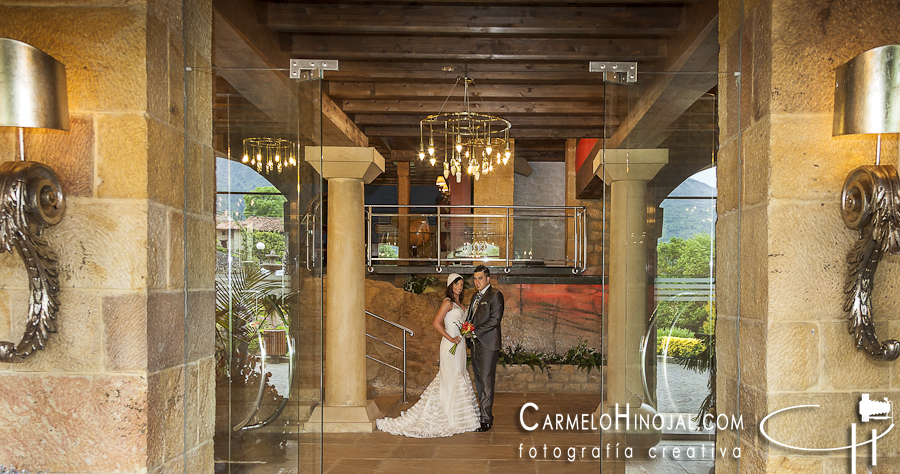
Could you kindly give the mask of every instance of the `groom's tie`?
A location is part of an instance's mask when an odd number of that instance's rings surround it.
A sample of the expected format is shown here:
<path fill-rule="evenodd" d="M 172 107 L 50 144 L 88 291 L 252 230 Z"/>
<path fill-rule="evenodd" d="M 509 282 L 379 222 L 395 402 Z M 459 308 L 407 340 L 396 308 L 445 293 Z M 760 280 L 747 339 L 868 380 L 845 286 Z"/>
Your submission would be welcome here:
<path fill-rule="evenodd" d="M 474 300 L 471 306 L 467 320 L 468 321 L 474 324 L 474 316 L 477 309 L 477 306 L 484 293 L 485 292 L 477 292 Z"/>

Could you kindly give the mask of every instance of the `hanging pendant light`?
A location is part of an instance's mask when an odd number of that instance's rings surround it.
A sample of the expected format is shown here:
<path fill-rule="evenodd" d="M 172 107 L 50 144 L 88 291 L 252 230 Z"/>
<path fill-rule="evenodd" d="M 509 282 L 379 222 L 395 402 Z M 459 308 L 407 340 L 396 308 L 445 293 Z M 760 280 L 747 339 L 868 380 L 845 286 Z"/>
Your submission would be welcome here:
<path fill-rule="evenodd" d="M 487 174 L 493 169 L 492 158 L 494 150 L 506 149 L 506 154 L 503 159 L 497 150 L 498 165 L 507 163 L 511 155 L 509 143 L 509 132 L 511 125 L 508 120 L 492 115 L 470 111 L 469 102 L 469 86 L 474 86 L 474 81 L 466 76 L 457 79 L 444 104 L 450 100 L 456 87 L 462 82 L 464 90 L 462 99 L 465 110 L 458 112 L 444 112 L 443 105 L 438 114 L 428 116 L 420 121 L 420 135 L 419 158 L 422 162 L 426 155 L 425 137 L 427 128 L 428 141 L 427 153 L 433 166 L 437 161 L 434 134 L 444 135 L 444 167 L 446 175 L 455 174 L 459 178 L 462 168 L 462 156 L 466 159 L 466 173 L 476 175 L 476 180 L 482 174 Z M 446 147 L 450 142 L 454 145 L 452 150 Z M 485 163 L 472 163 L 476 159 Z"/>

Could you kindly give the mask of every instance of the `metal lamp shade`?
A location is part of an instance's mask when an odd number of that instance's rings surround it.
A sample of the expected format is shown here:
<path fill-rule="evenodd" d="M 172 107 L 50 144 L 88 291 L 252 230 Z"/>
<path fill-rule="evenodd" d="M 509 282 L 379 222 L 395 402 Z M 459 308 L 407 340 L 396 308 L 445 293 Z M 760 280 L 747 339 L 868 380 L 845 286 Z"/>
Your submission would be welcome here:
<path fill-rule="evenodd" d="M 833 128 L 833 135 L 862 134 L 900 133 L 900 45 L 885 45 L 862 53 L 838 68 L 836 72 L 835 98 Z"/>
<path fill-rule="evenodd" d="M 37 48 L 22 42 L 0 37 L 0 126 L 21 127 L 32 127 L 65 130 L 69 129 L 65 67 L 62 63 Z"/>

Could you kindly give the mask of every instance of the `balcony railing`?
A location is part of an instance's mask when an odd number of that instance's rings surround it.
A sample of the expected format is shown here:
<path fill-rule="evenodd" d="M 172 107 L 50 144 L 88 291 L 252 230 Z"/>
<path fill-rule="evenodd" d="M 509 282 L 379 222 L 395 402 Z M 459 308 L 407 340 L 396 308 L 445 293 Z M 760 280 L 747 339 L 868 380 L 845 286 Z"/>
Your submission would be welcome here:
<path fill-rule="evenodd" d="M 372 272 L 385 267 L 412 267 L 433 266 L 438 273 L 446 267 L 483 264 L 503 267 L 506 273 L 518 268 L 545 268 L 568 269 L 577 274 L 584 270 L 587 252 L 585 208 L 580 206 L 464 206 L 366 205 L 367 270 Z M 408 229 L 405 236 L 401 234 L 401 229 Z"/>

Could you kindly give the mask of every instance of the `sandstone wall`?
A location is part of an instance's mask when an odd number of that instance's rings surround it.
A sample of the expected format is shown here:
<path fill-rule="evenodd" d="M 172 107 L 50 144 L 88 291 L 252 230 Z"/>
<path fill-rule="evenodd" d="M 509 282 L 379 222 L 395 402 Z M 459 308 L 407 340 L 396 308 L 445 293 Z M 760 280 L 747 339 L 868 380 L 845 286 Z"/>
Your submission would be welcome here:
<path fill-rule="evenodd" d="M 47 348 L 24 363 L 0 366 L 0 438 L 0 463 L 24 469 L 74 473 L 212 472 L 212 432 L 202 420 L 212 418 L 212 334 L 186 333 L 185 326 L 212 325 L 212 229 L 213 177 L 210 116 L 211 82 L 208 74 L 189 83 L 190 110 L 207 112 L 191 118 L 185 114 L 184 63 L 209 66 L 211 51 L 211 4 L 203 0 L 185 0 L 184 16 L 181 2 L 104 0 L 61 2 L 0 0 L 0 36 L 26 42 L 57 58 L 67 67 L 70 132 L 28 129 L 25 133 L 26 158 L 53 166 L 68 197 L 67 216 L 46 234 L 59 257 L 61 300 L 57 334 L 52 334 Z M 18 342 L 23 330 L 28 285 L 19 255 L 0 255 L 0 339 Z M 16 153 L 14 129 L 0 129 L 0 161 L 12 160 Z M 197 181 L 184 185 L 185 172 Z"/>
<path fill-rule="evenodd" d="M 718 413 L 743 414 L 745 430 L 718 432 L 717 447 L 742 447 L 742 458 L 717 460 L 716 472 L 850 472 L 849 451 L 804 455 L 772 445 L 759 434 L 758 423 L 766 414 L 789 406 L 816 404 L 821 408 L 785 417 L 769 428 L 773 437 L 794 446 L 821 447 L 846 446 L 851 422 L 860 423 L 856 412 L 861 393 L 869 393 L 873 399 L 896 398 L 899 389 L 897 363 L 875 362 L 854 348 L 842 306 L 842 288 L 847 268 L 845 257 L 857 235 L 845 228 L 840 216 L 840 192 L 847 173 L 856 167 L 874 163 L 875 137 L 863 135 L 832 137 L 834 69 L 870 48 L 900 42 L 898 3 L 885 0 L 840 0 L 829 2 L 810 0 L 766 0 L 746 2 L 719 0 L 720 78 L 717 252 L 717 307 Z M 874 303 L 880 338 L 896 338 L 900 328 L 894 291 L 898 261 L 887 256 L 879 268 Z M 900 467 L 897 448 L 900 434 L 892 433 L 879 441 L 876 472 L 897 472 Z M 882 163 L 897 165 L 896 135 L 886 141 Z M 868 472 L 871 452 L 864 448 L 857 461 L 859 472 Z M 869 439 L 870 424 L 861 424 L 858 439 Z"/>

